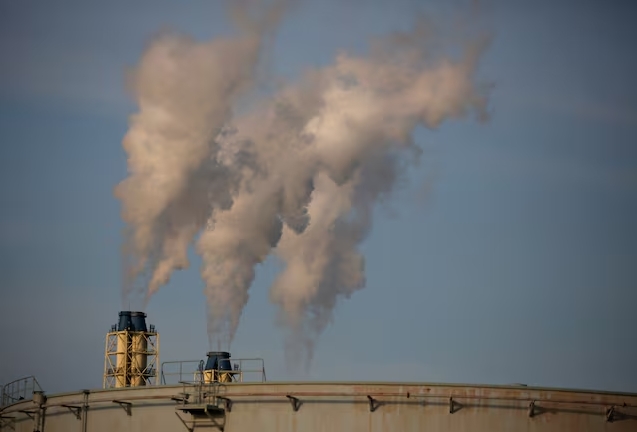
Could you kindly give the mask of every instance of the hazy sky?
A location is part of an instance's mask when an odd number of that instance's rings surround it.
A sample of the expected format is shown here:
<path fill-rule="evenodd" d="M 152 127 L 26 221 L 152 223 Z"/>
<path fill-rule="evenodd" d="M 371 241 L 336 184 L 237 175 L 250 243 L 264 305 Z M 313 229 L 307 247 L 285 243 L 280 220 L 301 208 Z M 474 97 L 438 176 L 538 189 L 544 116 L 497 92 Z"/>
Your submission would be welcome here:
<path fill-rule="evenodd" d="M 332 324 L 320 339 L 309 380 L 385 380 L 535 385 L 637 391 L 637 108 L 636 5 L 618 1 L 490 1 L 482 10 L 480 26 L 492 30 L 495 39 L 483 59 L 480 76 L 495 83 L 490 105 L 493 116 L 485 125 L 469 119 L 447 123 L 438 131 L 419 131 L 416 136 L 425 152 L 423 162 L 389 204 L 378 209 L 373 230 L 363 247 L 367 260 L 367 287 L 339 304 Z M 165 26 L 205 39 L 231 31 L 220 1 L 68 1 L 46 2 L 1 0 L 0 5 L 0 209 L 0 383 L 34 374 L 47 392 L 101 387 L 105 335 L 120 309 L 120 203 L 113 197 L 112 188 L 126 176 L 126 159 L 121 142 L 135 107 L 123 88 L 126 69 L 133 66 L 154 34 Z M 439 1 L 316 1 L 304 1 L 285 18 L 267 65 L 273 74 L 291 80 L 306 68 L 328 64 L 339 50 L 362 51 L 371 37 L 410 26 L 417 7 L 445 16 L 469 2 L 449 2 L 442 12 Z M 205 308 L 198 258 L 193 253 L 191 269 L 179 273 L 152 300 L 146 312 L 161 334 L 161 360 L 202 359 L 208 349 Z M 264 357 L 269 380 L 288 380 L 283 359 L 284 333 L 275 325 L 276 309 L 268 301 L 268 288 L 278 269 L 271 259 L 260 267 L 232 351 L 234 357 Z"/>

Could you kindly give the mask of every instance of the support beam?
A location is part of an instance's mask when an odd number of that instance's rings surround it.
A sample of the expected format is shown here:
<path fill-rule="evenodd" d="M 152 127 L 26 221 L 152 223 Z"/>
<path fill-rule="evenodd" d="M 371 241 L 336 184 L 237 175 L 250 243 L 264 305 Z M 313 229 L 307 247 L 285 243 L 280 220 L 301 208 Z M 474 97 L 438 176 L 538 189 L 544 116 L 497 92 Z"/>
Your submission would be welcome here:
<path fill-rule="evenodd" d="M 113 400 L 112 402 L 120 405 L 126 412 L 128 416 L 131 416 L 132 414 L 132 403 L 118 400 Z"/>
<path fill-rule="evenodd" d="M 63 407 L 68 409 L 75 415 L 76 419 L 80 420 L 81 418 L 81 413 L 82 407 L 80 406 L 64 405 L 60 405 Z"/>
<path fill-rule="evenodd" d="M 205 411 L 206 414 L 212 424 L 218 429 L 222 432 L 224 431 L 224 425 L 220 425 L 214 415 L 206 408 Z M 225 424 L 225 419 L 224 422 Z"/>
<path fill-rule="evenodd" d="M 606 412 L 606 421 L 609 422 L 613 422 L 614 418 L 615 410 L 615 406 L 611 406 Z"/>
<path fill-rule="evenodd" d="M 378 401 L 371 396 L 369 395 L 367 395 L 367 397 L 369 401 L 369 406 L 370 412 L 374 412 L 378 407 L 379 405 Z"/>
<path fill-rule="evenodd" d="M 31 411 L 24 410 L 20 410 L 19 412 L 25 414 L 32 420 L 34 420 L 35 417 L 34 416 L 35 412 Z"/>
<path fill-rule="evenodd" d="M 299 399 L 295 397 L 290 395 L 286 395 L 286 396 L 290 401 L 292 405 L 292 407 L 295 412 L 298 411 L 301 405 L 301 403 Z"/>
<path fill-rule="evenodd" d="M 194 430 L 194 426 L 192 427 L 188 426 L 188 425 L 184 419 L 180 416 L 178 412 L 175 412 L 176 417 L 177 416 L 184 426 L 188 431 L 189 432 L 193 432 Z"/>
<path fill-rule="evenodd" d="M 171 396 L 171 400 L 178 402 L 186 403 L 189 399 L 190 395 L 189 393 L 180 393 L 176 395 L 172 397 Z"/>
<path fill-rule="evenodd" d="M 0 414 L 0 429 L 2 429 L 6 427 L 10 428 L 15 431 L 15 417 L 11 416 L 1 416 Z"/>
<path fill-rule="evenodd" d="M 228 412 L 231 412 L 232 408 L 232 400 L 226 397 L 221 396 L 217 396 L 217 398 L 223 401 L 224 401 L 225 410 Z"/>

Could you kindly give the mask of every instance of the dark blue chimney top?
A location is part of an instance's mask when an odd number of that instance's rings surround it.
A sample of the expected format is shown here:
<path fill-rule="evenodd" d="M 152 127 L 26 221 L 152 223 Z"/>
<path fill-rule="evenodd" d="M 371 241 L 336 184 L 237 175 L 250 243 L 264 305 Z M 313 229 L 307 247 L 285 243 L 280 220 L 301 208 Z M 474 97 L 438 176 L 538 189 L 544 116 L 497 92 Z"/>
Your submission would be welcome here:
<path fill-rule="evenodd" d="M 147 332 L 146 319 L 146 315 L 144 312 L 134 311 L 120 311 L 119 314 L 119 321 L 117 327 L 117 331 L 140 331 Z"/>
<path fill-rule="evenodd" d="M 146 314 L 143 312 L 131 312 L 132 323 L 133 325 L 134 331 L 140 331 L 147 332 L 146 319 Z"/>
<path fill-rule="evenodd" d="M 120 312 L 119 313 L 119 321 L 117 329 L 118 331 L 131 330 L 133 329 L 132 319 L 131 316 L 131 312 L 129 311 L 122 311 Z"/>
<path fill-rule="evenodd" d="M 231 371 L 232 367 L 230 361 L 230 352 L 208 352 L 207 355 L 208 359 L 205 366 L 205 370 L 224 370 Z"/>

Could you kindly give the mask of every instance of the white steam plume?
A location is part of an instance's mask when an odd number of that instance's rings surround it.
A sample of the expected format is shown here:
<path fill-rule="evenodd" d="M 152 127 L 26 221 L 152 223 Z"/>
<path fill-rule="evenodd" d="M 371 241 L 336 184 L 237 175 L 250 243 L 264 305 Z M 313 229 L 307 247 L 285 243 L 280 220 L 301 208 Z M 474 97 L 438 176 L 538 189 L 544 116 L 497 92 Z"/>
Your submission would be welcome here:
<path fill-rule="evenodd" d="M 335 65 L 322 71 L 326 85 L 321 94 L 322 106 L 304 127 L 304 134 L 311 137 L 311 151 L 319 168 L 317 172 L 308 172 L 315 185 L 308 208 L 310 224 L 302 234 L 285 228 L 276 252 L 287 265 L 271 289 L 271 299 L 281 307 L 285 320 L 292 330 L 288 354 L 305 355 L 304 359 L 296 358 L 288 363 L 307 367 L 311 359 L 315 339 L 329 323 L 338 297 L 347 297 L 365 285 L 364 258 L 357 248 L 370 230 L 374 205 L 381 199 L 391 193 L 396 181 L 404 173 L 409 161 L 416 161 L 420 150 L 412 141 L 413 129 L 419 125 L 435 129 L 445 119 L 463 116 L 474 109 L 482 119 L 485 115 L 486 97 L 474 86 L 473 79 L 477 57 L 483 46 L 468 47 L 460 61 L 442 60 L 429 63 L 422 52 L 409 49 L 369 59 L 340 55 Z"/>
<path fill-rule="evenodd" d="M 298 83 L 288 85 L 241 117 L 230 115 L 239 95 L 254 78 L 261 39 L 246 37 L 226 43 L 222 56 L 216 42 L 205 44 L 183 43 L 167 56 L 165 47 L 152 57 L 153 49 L 143 58 L 138 74 L 141 114 L 125 138 L 132 174 L 118 189 L 124 204 L 126 219 L 133 231 L 134 277 L 147 267 L 153 271 L 147 287 L 149 295 L 167 281 L 173 269 L 187 267 L 186 249 L 205 225 L 196 247 L 203 260 L 202 272 L 208 304 L 208 328 L 211 345 L 229 346 L 234 336 L 255 274 L 255 267 L 274 251 L 286 266 L 271 287 L 271 300 L 280 307 L 283 322 L 290 328 L 288 354 L 304 357 L 300 364 L 309 365 L 316 339 L 330 321 L 339 297 L 347 297 L 365 285 L 364 258 L 358 248 L 371 229 L 374 206 L 390 195 L 412 161 L 416 163 L 420 150 L 411 137 L 417 126 L 436 128 L 445 120 L 476 113 L 482 120 L 486 115 L 486 93 L 473 79 L 484 43 L 469 44 L 456 60 L 437 56 L 428 50 L 431 35 L 418 26 L 413 32 L 393 37 L 368 57 L 339 54 L 333 65 L 308 72 Z M 172 82 L 170 78 L 181 71 L 173 93 L 165 93 L 165 85 L 151 85 L 154 80 Z M 157 71 L 158 66 L 165 66 L 169 72 Z M 149 76 L 142 74 L 147 63 Z"/>
<path fill-rule="evenodd" d="M 215 162 L 218 149 L 215 139 L 232 116 L 234 106 L 239 98 L 252 85 L 267 30 L 277 23 L 283 2 L 275 0 L 274 5 L 260 21 L 250 17 L 240 6 L 246 2 L 232 2 L 232 11 L 240 29 L 239 36 L 200 43 L 182 35 L 167 33 L 155 39 L 129 77 L 131 90 L 138 104 L 139 112 L 130 118 L 130 127 L 122 143 L 128 157 L 129 176 L 116 187 L 115 194 L 122 202 L 122 216 L 127 225 L 124 248 L 124 299 L 129 295 L 140 278 L 148 298 L 169 280 L 173 270 L 188 268 L 187 249 L 210 215 L 211 208 L 228 208 L 233 204 L 230 192 L 234 186 L 232 175 Z"/>

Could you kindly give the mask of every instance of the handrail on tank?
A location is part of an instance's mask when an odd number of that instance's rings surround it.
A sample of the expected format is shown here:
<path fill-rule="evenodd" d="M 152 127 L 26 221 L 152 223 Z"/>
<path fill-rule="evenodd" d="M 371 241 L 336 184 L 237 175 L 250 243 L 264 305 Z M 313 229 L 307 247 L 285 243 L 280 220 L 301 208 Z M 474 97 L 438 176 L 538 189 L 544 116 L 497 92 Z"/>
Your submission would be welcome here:
<path fill-rule="evenodd" d="M 0 406 L 4 407 L 23 400 L 30 400 L 33 396 L 33 392 L 38 391 L 43 391 L 35 376 L 28 376 L 13 381 L 6 384 L 2 387 L 2 392 L 0 400 Z"/>
<path fill-rule="evenodd" d="M 162 362 L 160 370 L 160 384 L 165 385 L 170 384 L 171 378 L 175 378 L 178 383 L 188 382 L 192 384 L 203 382 L 204 361 L 200 360 L 183 360 L 181 361 L 170 361 Z M 261 374 L 260 382 L 266 382 L 266 376 L 264 362 L 263 358 L 240 358 L 238 359 L 230 359 L 234 366 L 232 371 L 218 370 L 216 371 L 225 373 L 230 372 L 236 376 L 236 382 L 244 382 L 244 376 L 247 374 Z M 259 364 L 253 368 L 243 367 L 247 363 L 249 364 L 254 362 Z M 178 371 L 170 371 L 171 367 L 178 365 Z M 188 379 L 192 376 L 192 380 Z"/>
<path fill-rule="evenodd" d="M 160 374 L 161 380 L 160 378 L 160 382 L 163 386 L 167 384 L 166 380 L 166 376 L 179 376 L 178 382 L 180 383 L 185 380 L 183 380 L 184 373 L 191 374 L 191 369 L 187 372 L 183 371 L 183 364 L 194 363 L 199 364 L 202 360 L 181 360 L 179 361 L 166 361 L 161 363 Z M 165 366 L 170 365 L 176 365 L 177 363 L 179 366 L 179 372 L 169 372 L 165 371 Z"/>
<path fill-rule="evenodd" d="M 264 358 L 240 358 L 238 359 L 231 359 L 231 362 L 235 363 L 238 362 L 238 368 L 241 373 L 242 371 L 241 377 L 243 377 L 243 372 L 254 373 L 261 373 L 261 381 L 264 382 L 266 381 L 266 375 L 264 362 Z M 260 369 L 243 369 L 243 362 L 255 362 L 260 363 Z M 243 379 L 240 380 L 243 381 Z"/>

